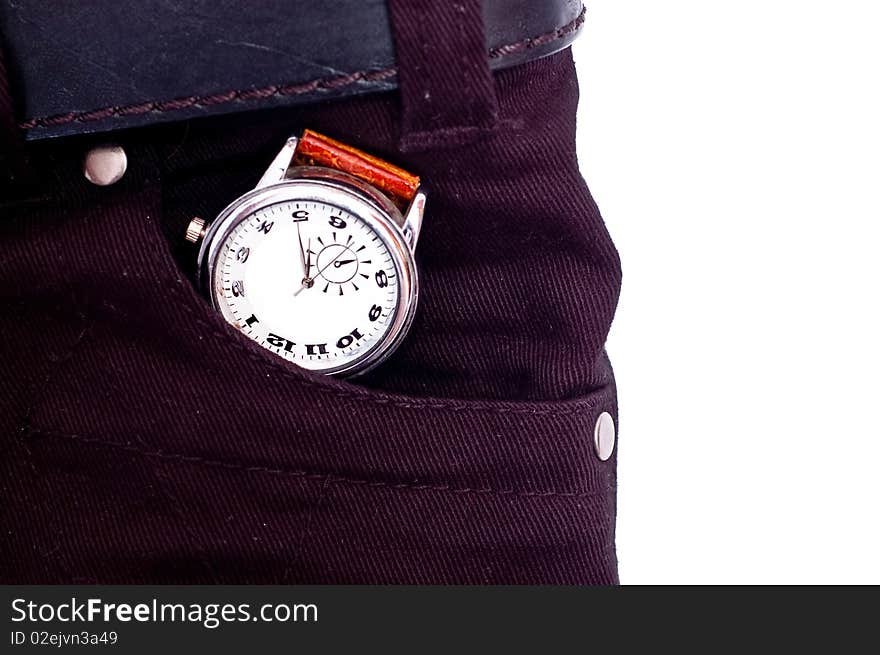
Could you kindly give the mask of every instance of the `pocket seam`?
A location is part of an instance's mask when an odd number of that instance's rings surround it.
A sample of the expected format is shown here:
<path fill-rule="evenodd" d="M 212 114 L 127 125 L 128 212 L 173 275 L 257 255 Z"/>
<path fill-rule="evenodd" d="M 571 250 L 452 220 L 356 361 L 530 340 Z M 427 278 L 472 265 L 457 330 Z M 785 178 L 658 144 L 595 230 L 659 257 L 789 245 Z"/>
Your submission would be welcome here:
<path fill-rule="evenodd" d="M 40 406 L 49 385 L 53 382 L 58 371 L 64 364 L 73 359 L 76 352 L 88 336 L 92 327 L 93 321 L 80 314 L 82 325 L 73 342 L 65 349 L 63 353 L 55 358 L 47 358 L 48 369 L 41 381 L 34 383 L 31 395 L 31 399 L 27 406 L 22 421 L 20 432 L 25 435 L 33 433 L 32 426 L 33 417 Z"/>
<path fill-rule="evenodd" d="M 577 492 L 552 489 L 543 491 L 510 488 L 502 489 L 491 487 L 464 487 L 446 483 L 392 482 L 362 478 L 351 478 L 326 472 L 322 473 L 262 466 L 251 466 L 197 456 L 158 450 L 150 450 L 130 444 L 117 443 L 89 436 L 35 428 L 29 434 L 36 436 L 61 439 L 123 451 L 140 455 L 144 457 L 224 469 L 289 477 L 312 481 L 351 486 L 361 486 L 393 490 L 426 491 L 459 495 L 473 495 L 532 498 L 583 498 L 598 497 L 614 493 L 616 485 L 612 484 L 589 491 Z"/>
<path fill-rule="evenodd" d="M 386 405 L 405 409 L 451 411 L 466 413 L 484 413 L 502 415 L 563 416 L 588 413 L 597 407 L 597 401 L 587 398 L 546 402 L 563 405 L 559 407 L 542 407 L 540 401 L 506 401 L 513 405 L 528 405 L 520 407 L 491 406 L 491 401 L 422 400 L 415 398 L 396 398 L 377 390 L 365 391 L 347 390 L 336 387 L 333 380 L 318 381 L 309 378 L 305 372 L 291 371 L 273 357 L 269 357 L 252 351 L 239 341 L 240 335 L 234 332 L 226 332 L 210 322 L 195 308 L 191 307 L 184 280 L 172 279 L 170 284 L 178 304 L 203 328 L 213 336 L 233 346 L 251 360 L 263 366 L 270 366 L 282 376 L 325 393 L 329 393 L 337 397 L 378 405 Z M 205 301 L 193 288 L 189 288 L 190 294 L 201 307 Z M 591 395 L 603 393 L 607 387 L 592 390 Z"/>

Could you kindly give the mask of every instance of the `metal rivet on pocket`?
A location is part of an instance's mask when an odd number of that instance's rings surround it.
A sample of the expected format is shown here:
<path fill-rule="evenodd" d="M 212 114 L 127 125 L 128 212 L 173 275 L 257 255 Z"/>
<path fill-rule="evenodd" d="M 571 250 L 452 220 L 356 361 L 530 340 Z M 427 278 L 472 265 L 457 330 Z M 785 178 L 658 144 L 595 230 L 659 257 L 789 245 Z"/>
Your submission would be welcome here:
<path fill-rule="evenodd" d="M 613 417 L 607 412 L 603 412 L 597 419 L 594 430 L 594 445 L 598 458 L 602 461 L 607 461 L 611 456 L 614 450 L 616 438 L 616 432 Z"/>
<path fill-rule="evenodd" d="M 87 180 L 98 186 L 105 186 L 113 184 L 122 178 L 127 168 L 127 155 L 121 146 L 101 146 L 92 149 L 86 155 L 83 166 L 84 175 Z"/>

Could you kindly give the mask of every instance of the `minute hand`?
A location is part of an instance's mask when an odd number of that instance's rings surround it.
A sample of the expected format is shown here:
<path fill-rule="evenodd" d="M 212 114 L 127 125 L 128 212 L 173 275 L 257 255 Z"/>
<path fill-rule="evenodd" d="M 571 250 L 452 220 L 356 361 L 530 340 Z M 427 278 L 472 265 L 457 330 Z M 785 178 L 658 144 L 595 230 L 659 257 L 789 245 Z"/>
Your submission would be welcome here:
<path fill-rule="evenodd" d="M 337 259 L 343 255 L 347 251 L 343 250 L 323 267 L 319 270 L 317 272 L 315 276 L 316 278 L 322 274 L 324 270 L 325 270 L 336 262 Z M 308 287 L 304 283 L 300 288 L 295 291 L 293 295 L 296 296 L 304 289 Z"/>
<path fill-rule="evenodd" d="M 301 236 L 300 227 L 300 223 L 296 222 L 298 242 L 299 247 L 301 263 L 303 268 L 303 273 L 304 277 L 308 277 L 308 270 L 306 266 L 306 255 Z"/>

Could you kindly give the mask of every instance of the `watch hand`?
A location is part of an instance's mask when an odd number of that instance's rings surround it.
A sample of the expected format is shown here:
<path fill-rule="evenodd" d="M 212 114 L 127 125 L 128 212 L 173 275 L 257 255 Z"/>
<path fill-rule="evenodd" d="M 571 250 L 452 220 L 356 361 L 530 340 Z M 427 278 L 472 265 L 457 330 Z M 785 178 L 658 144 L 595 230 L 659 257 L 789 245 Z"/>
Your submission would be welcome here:
<path fill-rule="evenodd" d="M 355 261 L 355 259 L 349 259 L 345 260 L 335 261 L 333 265 L 334 265 L 335 268 L 339 268 L 344 265 Z"/>
<path fill-rule="evenodd" d="M 295 291 L 293 295 L 297 296 L 303 289 L 312 287 L 315 280 L 307 275 L 303 280 L 301 287 Z M 347 250 L 343 250 L 327 264 L 316 273 L 315 277 L 320 276 L 323 272 L 337 261 L 339 257 L 343 255 Z"/>
<path fill-rule="evenodd" d="M 307 278 L 311 267 L 311 241 L 310 237 L 308 241 L 307 252 L 306 262 L 305 269 L 305 274 Z"/>
<path fill-rule="evenodd" d="M 306 256 L 302 241 L 300 229 L 300 224 L 298 221 L 296 224 L 297 230 L 297 234 L 300 252 L 300 256 L 301 262 L 303 269 L 303 273 L 304 277 L 308 277 L 308 270 L 306 266 Z"/>
<path fill-rule="evenodd" d="M 321 274 L 328 268 L 336 262 L 342 255 L 346 253 L 346 249 L 344 249 L 326 265 L 317 272 L 316 277 Z"/>

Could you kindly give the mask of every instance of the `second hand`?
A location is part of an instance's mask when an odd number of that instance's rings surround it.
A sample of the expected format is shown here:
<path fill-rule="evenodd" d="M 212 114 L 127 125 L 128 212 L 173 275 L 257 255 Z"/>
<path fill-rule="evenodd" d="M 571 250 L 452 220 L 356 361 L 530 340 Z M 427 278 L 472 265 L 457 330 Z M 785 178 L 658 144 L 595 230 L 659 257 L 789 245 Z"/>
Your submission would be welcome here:
<path fill-rule="evenodd" d="M 315 277 L 318 277 L 340 257 L 348 251 L 344 247 L 335 257 L 317 272 Z M 304 279 L 301 287 L 295 291 L 293 295 L 296 296 L 304 289 L 309 288 L 314 285 L 314 279 L 309 277 L 304 278 Z"/>

